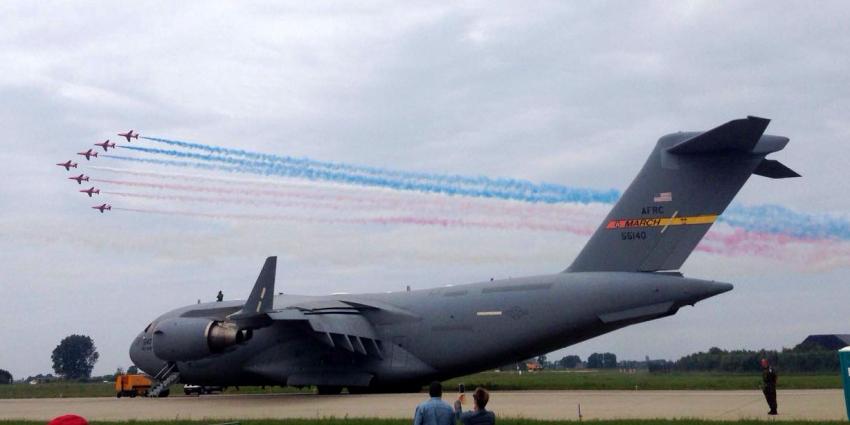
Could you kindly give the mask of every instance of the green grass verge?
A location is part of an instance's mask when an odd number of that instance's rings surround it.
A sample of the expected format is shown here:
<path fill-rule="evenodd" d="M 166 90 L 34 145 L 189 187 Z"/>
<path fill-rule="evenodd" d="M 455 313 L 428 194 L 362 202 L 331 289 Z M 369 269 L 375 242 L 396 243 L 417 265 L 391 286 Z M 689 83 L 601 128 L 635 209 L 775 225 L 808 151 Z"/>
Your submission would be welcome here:
<path fill-rule="evenodd" d="M 443 383 L 447 391 L 452 391 L 461 382 L 470 390 L 478 386 L 493 390 L 651 390 L 757 390 L 761 379 L 760 375 L 750 374 L 680 373 L 658 374 L 643 373 L 627 374 L 614 371 L 578 372 L 545 371 L 518 375 L 512 372 L 486 372 L 453 379 Z M 115 397 L 113 383 L 77 383 L 57 382 L 37 385 L 20 384 L 0 385 L 0 399 L 19 398 L 97 397 Z M 780 375 L 779 389 L 841 389 L 841 377 L 836 375 Z M 227 389 L 226 394 L 314 393 L 313 388 L 272 387 L 241 387 L 238 391 L 232 387 Z M 176 385 L 171 388 L 171 396 L 182 396 L 182 386 Z"/>
<path fill-rule="evenodd" d="M 0 385 L 0 399 L 41 398 L 67 398 L 90 397 L 115 397 L 114 384 L 110 383 L 54 382 L 34 385 L 24 384 Z M 313 388 L 298 389 L 293 387 L 241 387 L 237 390 L 231 386 L 224 393 L 231 394 L 267 394 L 290 393 L 315 393 Z M 171 396 L 183 396 L 182 384 L 170 387 Z"/>
<path fill-rule="evenodd" d="M 615 371 L 579 372 L 544 371 L 519 375 L 514 372 L 486 372 L 453 379 L 443 383 L 445 388 L 456 388 L 459 383 L 464 383 L 467 388 L 472 389 L 479 385 L 491 390 L 682 390 L 745 390 L 758 389 L 761 382 L 761 374 L 751 374 L 681 373 L 651 374 L 646 372 L 629 374 Z M 840 375 L 834 375 L 780 375 L 779 382 L 779 389 L 842 389 Z"/>
<path fill-rule="evenodd" d="M 0 385 L 0 399 L 33 398 L 83 397 L 94 397 L 115 396 L 114 383 L 89 383 L 67 382 L 53 382 L 51 383 L 33 385 L 27 384 L 22 384 Z"/>
<path fill-rule="evenodd" d="M 411 419 L 359 419 L 327 418 L 325 419 L 294 419 L 237 421 L 241 425 L 367 425 L 371 424 L 380 425 L 407 425 L 411 424 Z M 744 425 L 762 425 L 773 421 L 744 420 L 738 421 L 677 420 L 676 420 L 602 420 L 582 422 L 597 425 Z M 96 425 L 199 425 L 232 423 L 227 421 L 194 421 L 177 420 L 173 421 L 146 421 L 108 422 L 94 421 L 89 424 Z M 498 418 L 496 422 L 502 425 L 548 425 L 577 424 L 581 422 L 569 421 L 551 421 L 524 419 L 508 419 Z M 782 425 L 845 424 L 847 422 L 840 421 L 782 421 Z M 0 425 L 45 425 L 40 421 L 0 421 Z"/>

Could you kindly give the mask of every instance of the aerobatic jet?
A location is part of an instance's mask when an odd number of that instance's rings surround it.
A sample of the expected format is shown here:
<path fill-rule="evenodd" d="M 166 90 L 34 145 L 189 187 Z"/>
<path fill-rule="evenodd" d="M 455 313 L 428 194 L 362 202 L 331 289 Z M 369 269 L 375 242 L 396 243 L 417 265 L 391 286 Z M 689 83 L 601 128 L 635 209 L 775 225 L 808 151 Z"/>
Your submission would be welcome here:
<path fill-rule="evenodd" d="M 275 293 L 276 257 L 268 257 L 246 302 L 239 300 L 187 305 L 158 316 L 132 341 L 129 354 L 134 364 L 156 379 L 149 394 L 163 396 L 170 384 L 316 386 L 319 394 L 337 394 L 345 387 L 351 393 L 382 391 L 417 391 L 427 382 L 461 376 L 536 357 L 624 327 L 674 315 L 682 308 L 733 289 L 729 283 L 685 277 L 679 270 L 691 253 L 752 174 L 778 179 L 800 176 L 782 163 L 765 157 L 784 148 L 789 138 L 764 134 L 770 120 L 754 116 L 728 122 L 708 131 L 671 133 L 660 138 L 643 167 L 572 263 L 560 273 L 396 292 L 311 296 Z M 712 314 L 720 314 L 719 304 L 714 302 Z"/>
<path fill-rule="evenodd" d="M 110 143 L 110 140 L 108 139 L 104 142 L 100 143 L 96 143 L 93 145 L 102 147 L 105 150 L 103 151 L 108 151 L 108 148 L 115 148 L 115 143 Z"/>
<path fill-rule="evenodd" d="M 111 205 L 105 203 L 99 206 L 94 206 L 90 208 L 96 209 L 100 211 L 100 213 L 103 213 L 105 209 L 106 210 L 111 210 Z"/>
<path fill-rule="evenodd" d="M 66 171 L 69 171 L 71 167 L 72 168 L 77 168 L 78 163 L 74 163 L 70 160 L 69 160 L 64 163 L 60 163 L 54 164 L 60 166 L 67 168 L 66 169 Z"/>
<path fill-rule="evenodd" d="M 67 179 L 75 180 L 80 184 L 84 181 L 88 182 L 89 181 L 89 177 L 84 175 L 85 174 L 81 174 L 78 176 L 74 177 L 70 177 Z"/>
<path fill-rule="evenodd" d="M 139 135 L 138 132 L 134 134 L 133 130 L 131 130 L 125 133 L 118 133 L 118 135 L 126 138 L 128 142 L 132 141 L 129 139 L 133 138 L 138 139 Z"/>
<path fill-rule="evenodd" d="M 81 190 L 79 192 L 88 194 L 89 197 L 92 197 L 93 194 L 98 194 L 100 193 L 99 189 L 97 189 L 94 187 L 89 188 L 91 189 Z"/>
<path fill-rule="evenodd" d="M 90 160 L 91 157 L 97 157 L 98 155 L 99 154 L 91 149 L 90 149 L 85 152 L 78 152 L 77 154 L 85 157 L 87 159 L 85 160 Z"/>

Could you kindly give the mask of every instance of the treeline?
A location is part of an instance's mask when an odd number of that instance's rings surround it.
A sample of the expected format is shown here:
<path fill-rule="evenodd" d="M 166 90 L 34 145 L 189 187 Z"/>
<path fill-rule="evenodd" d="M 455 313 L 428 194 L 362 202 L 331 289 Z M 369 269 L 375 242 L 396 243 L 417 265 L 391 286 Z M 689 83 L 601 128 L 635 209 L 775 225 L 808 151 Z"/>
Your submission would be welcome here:
<path fill-rule="evenodd" d="M 768 350 L 759 351 L 741 350 L 726 351 L 714 346 L 706 352 L 700 352 L 685 356 L 675 362 L 670 362 L 668 370 L 683 371 L 745 372 L 759 372 L 761 368 L 759 362 L 761 358 L 765 358 L 782 372 L 814 373 L 821 372 L 837 372 L 839 368 L 839 360 L 836 352 L 831 350 L 813 349 L 798 346 L 794 348 L 780 351 Z"/>
<path fill-rule="evenodd" d="M 614 369 L 620 367 L 622 362 L 618 362 L 617 357 L 614 353 L 606 352 L 604 353 L 592 353 L 585 362 L 578 355 L 567 355 L 558 360 L 549 360 L 547 355 L 542 355 L 534 359 L 530 359 L 501 367 L 500 370 L 510 371 L 515 369 L 526 371 L 528 364 L 537 363 L 544 369 L 578 369 L 582 368 L 597 369 Z"/>
<path fill-rule="evenodd" d="M 0 369 L 0 385 L 7 384 L 11 384 L 14 382 L 12 374 L 6 370 L 2 369 Z"/>
<path fill-rule="evenodd" d="M 535 360 L 546 369 L 572 369 L 577 368 L 604 369 L 647 370 L 652 373 L 679 372 L 757 373 L 761 371 L 760 359 L 765 358 L 781 372 L 802 373 L 832 373 L 840 371 L 839 360 L 836 352 L 813 343 L 806 343 L 779 351 L 773 350 L 724 350 L 714 346 L 707 351 L 687 355 L 675 361 L 665 360 L 651 360 L 647 357 L 644 361 L 629 360 L 617 361 L 617 357 L 612 353 L 592 353 L 586 361 L 575 355 L 568 355 L 558 360 L 551 361 L 544 355 Z"/>

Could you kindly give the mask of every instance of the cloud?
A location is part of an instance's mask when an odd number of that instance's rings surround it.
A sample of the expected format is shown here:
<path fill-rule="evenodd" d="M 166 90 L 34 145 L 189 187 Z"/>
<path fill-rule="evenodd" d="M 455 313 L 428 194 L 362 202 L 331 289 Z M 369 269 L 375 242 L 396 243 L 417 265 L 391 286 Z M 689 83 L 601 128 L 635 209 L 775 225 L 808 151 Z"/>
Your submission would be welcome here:
<path fill-rule="evenodd" d="M 225 291 L 228 297 L 243 297 L 264 255 L 281 254 L 285 289 L 310 293 L 387 290 L 409 284 L 419 287 L 557 271 L 566 266 L 584 242 L 582 238 L 550 234 L 450 229 L 231 223 L 211 220 L 94 214 L 56 165 L 82 148 L 129 129 L 255 151 L 415 171 L 511 177 L 601 189 L 624 189 L 659 136 L 669 132 L 707 128 L 750 113 L 774 119 L 768 132 L 790 136 L 793 142 L 777 157 L 806 176 L 793 182 L 752 178 L 736 199 L 746 204 L 776 203 L 804 212 L 848 213 L 850 198 L 841 195 L 850 145 L 848 55 L 850 9 L 842 2 L 819 2 L 818 7 L 794 2 L 696 2 L 592 3 L 588 4 L 471 2 L 458 5 L 362 3 L 355 5 L 229 3 L 51 4 L 6 1 L 0 5 L 0 159 L 5 166 L 0 189 L 2 216 L 0 299 L 14 301 L 5 312 L 17 326 L 0 329 L 0 340 L 16 342 L 17 351 L 0 350 L 0 366 L 20 376 L 49 370 L 49 351 L 69 332 L 91 333 L 103 354 L 95 372 L 104 374 L 129 363 L 125 348 L 137 331 L 159 312 Z M 779 346 L 829 327 L 821 306 L 833 304 L 841 273 L 805 274 L 770 263 L 787 277 L 765 274 L 766 264 L 695 253 L 684 271 L 699 277 L 739 280 L 737 290 L 679 316 L 625 330 L 574 349 L 602 348 L 627 358 L 674 356 L 716 345 Z M 771 309 L 759 307 L 758 321 L 748 316 L 764 292 L 772 295 Z M 121 314 L 122 304 L 142 305 L 145 313 L 133 318 Z M 799 303 L 788 294 L 806 287 L 806 303 Z M 734 335 L 720 334 L 717 327 L 742 329 Z M 647 354 L 643 340 L 659 341 Z"/>

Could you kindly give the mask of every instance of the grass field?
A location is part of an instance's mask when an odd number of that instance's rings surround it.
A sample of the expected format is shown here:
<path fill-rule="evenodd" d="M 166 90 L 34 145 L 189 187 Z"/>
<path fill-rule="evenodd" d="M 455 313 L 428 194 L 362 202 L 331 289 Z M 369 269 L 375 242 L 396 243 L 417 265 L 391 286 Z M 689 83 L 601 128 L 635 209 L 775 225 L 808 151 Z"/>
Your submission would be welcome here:
<path fill-rule="evenodd" d="M 454 379 L 444 382 L 445 388 L 455 388 L 460 382 L 470 389 L 480 385 L 491 390 L 680 390 L 741 390 L 758 389 L 761 382 L 761 374 L 675 373 L 650 374 L 645 372 L 629 374 L 615 371 L 583 372 L 546 371 L 520 374 L 508 372 L 485 372 Z M 830 375 L 780 375 L 779 382 L 779 389 L 833 389 L 842 388 L 840 374 Z"/>
<path fill-rule="evenodd" d="M 35 385 L 23 384 L 0 385 L 0 399 L 33 398 L 52 398 L 99 397 L 115 397 L 114 383 L 106 383 L 54 382 Z M 269 394 L 282 393 L 311 393 L 316 392 L 311 388 L 298 389 L 293 387 L 240 387 L 238 391 L 234 388 L 227 388 L 226 394 L 258 394 L 265 393 Z M 175 385 L 170 388 L 172 396 L 183 396 L 182 385 Z"/>
<path fill-rule="evenodd" d="M 254 420 L 233 422 L 215 421 L 219 424 L 260 425 L 400 425 L 408 425 L 412 422 L 408 419 L 359 419 L 329 418 L 327 419 L 291 419 L 269 420 Z M 603 420 L 599 421 L 586 421 L 582 423 L 591 423 L 595 425 L 761 425 L 775 422 L 753 420 L 733 421 L 676 420 Z M 106 422 L 94 421 L 89 424 L 96 425 L 205 425 L 213 423 L 209 421 L 148 421 Z M 524 419 L 509 419 L 499 418 L 497 423 L 501 425 L 548 425 L 577 424 L 583 422 L 567 421 L 548 421 Z M 782 425 L 845 424 L 847 422 L 840 421 L 782 421 Z M 45 425 L 39 421 L 0 421 L 0 425 Z"/>
<path fill-rule="evenodd" d="M 659 374 L 639 373 L 629 374 L 609 371 L 591 372 L 575 372 L 545 371 L 519 375 L 511 372 L 486 372 L 449 380 L 444 383 L 446 389 L 456 388 L 460 382 L 471 389 L 479 385 L 491 390 L 741 390 L 757 389 L 761 379 L 761 375 L 749 374 L 679 373 Z M 112 383 L 70 383 L 59 382 L 37 385 L 22 384 L 0 385 L 0 399 L 21 398 L 93 397 L 115 397 L 114 388 Z M 840 375 L 830 375 L 781 375 L 779 382 L 779 389 L 841 389 Z M 312 392 L 312 388 L 298 389 L 290 387 L 241 387 L 238 392 L 232 387 L 225 392 L 234 394 Z M 172 395 L 182 395 L 182 386 L 176 385 L 171 388 Z"/>
<path fill-rule="evenodd" d="M 26 384 L 22 384 L 0 385 L 0 399 L 21 398 L 46 398 L 69 397 L 90 397 L 115 396 L 114 384 L 110 383 L 89 383 L 67 382 L 54 382 L 52 383 L 34 385 Z"/>

